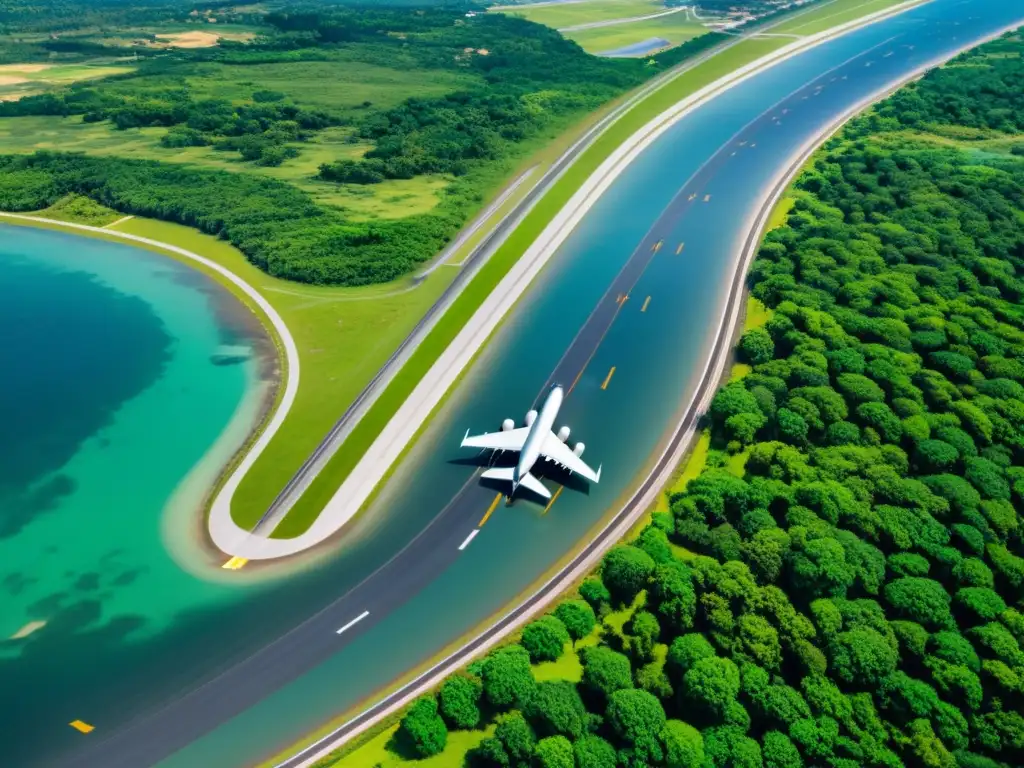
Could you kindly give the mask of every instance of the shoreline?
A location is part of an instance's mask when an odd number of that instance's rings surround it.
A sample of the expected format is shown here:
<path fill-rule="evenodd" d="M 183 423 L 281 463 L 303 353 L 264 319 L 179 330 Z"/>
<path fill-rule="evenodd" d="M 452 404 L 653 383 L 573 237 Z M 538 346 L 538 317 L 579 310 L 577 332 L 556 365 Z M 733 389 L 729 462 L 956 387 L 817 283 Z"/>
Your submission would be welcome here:
<path fill-rule="evenodd" d="M 172 244 L 109 229 L 26 214 L 0 212 L 0 223 L 60 230 L 117 242 L 126 242 L 174 259 L 205 274 L 251 314 L 253 321 L 260 325 L 263 337 L 272 343 L 276 352 L 276 383 L 263 399 L 264 403 L 260 417 L 233 454 L 218 471 L 215 479 L 205 493 L 200 508 L 202 514 L 193 516 L 208 524 L 214 508 L 232 479 L 236 479 L 235 486 L 279 429 L 288 413 L 297 393 L 299 378 L 298 352 L 293 338 L 284 321 L 267 299 L 248 283 L 230 270 L 213 260 Z M 211 535 L 207 524 L 206 543 L 200 550 L 209 551 L 211 546 L 225 552 Z M 186 478 L 202 465 L 214 446 L 211 447 Z M 268 372 L 269 364 L 261 364 L 261 374 Z M 227 515 L 230 520 L 230 496 L 227 505 Z M 265 361 L 270 355 L 259 355 Z M 286 386 L 280 386 L 282 377 Z"/>

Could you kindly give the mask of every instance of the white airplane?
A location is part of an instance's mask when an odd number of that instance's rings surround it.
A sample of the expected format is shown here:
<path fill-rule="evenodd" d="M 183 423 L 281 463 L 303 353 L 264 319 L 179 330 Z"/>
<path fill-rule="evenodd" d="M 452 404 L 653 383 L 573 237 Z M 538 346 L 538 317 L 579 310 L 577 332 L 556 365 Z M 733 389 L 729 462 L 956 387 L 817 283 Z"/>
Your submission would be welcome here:
<path fill-rule="evenodd" d="M 595 471 L 580 459 L 586 446 L 579 441 L 572 450 L 566 445 L 570 432 L 569 426 L 562 426 L 556 434 L 552 428 L 565 395 L 561 386 L 555 385 L 551 389 L 539 413 L 532 409 L 526 414 L 525 427 L 516 428 L 513 419 L 504 419 L 500 432 L 487 433 L 470 437 L 468 429 L 460 446 L 503 451 L 515 451 L 520 453 L 516 467 L 492 468 L 485 471 L 481 477 L 488 479 L 510 481 L 512 485 L 511 497 L 520 485 L 546 499 L 552 495 L 539 480 L 529 472 L 541 456 L 595 483 L 600 481 L 601 468 Z"/>

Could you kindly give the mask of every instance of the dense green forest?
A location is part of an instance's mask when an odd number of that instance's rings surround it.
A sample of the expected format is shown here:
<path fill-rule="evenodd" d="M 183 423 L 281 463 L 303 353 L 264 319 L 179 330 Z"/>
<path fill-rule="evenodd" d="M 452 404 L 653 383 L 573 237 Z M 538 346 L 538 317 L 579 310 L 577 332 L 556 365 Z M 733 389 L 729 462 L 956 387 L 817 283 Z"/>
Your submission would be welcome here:
<path fill-rule="evenodd" d="M 225 237 L 271 274 L 301 281 L 355 285 L 393 280 L 439 252 L 522 155 L 524 144 L 550 134 L 718 39 L 707 35 L 649 61 L 605 59 L 591 56 L 550 28 L 496 13 L 466 18 L 465 6 L 410 10 L 372 6 L 286 6 L 261 17 L 261 34 L 247 43 L 226 41 L 213 48 L 173 51 L 138 48 L 135 72 L 0 103 L 2 117 L 66 116 L 124 131 L 145 128 L 167 129 L 159 142 L 166 149 L 209 147 L 236 161 L 271 167 L 290 161 L 326 128 L 346 131 L 349 142 L 369 147 L 364 155 L 321 164 L 320 181 L 363 186 L 435 173 L 448 179 L 439 203 L 429 212 L 397 219 L 368 220 L 317 202 L 302 188 L 263 176 L 112 156 L 110 151 L 84 157 L 45 152 L 30 156 L 0 156 L 0 210 L 37 211 L 74 192 L 121 211 L 179 222 Z M 465 84 L 439 96 L 410 94 L 396 105 L 361 104 L 311 107 L 254 80 L 241 94 L 216 96 L 196 86 L 222 68 L 259 70 L 298 63 L 365 64 L 412 72 L 436 72 Z M 64 36 L 38 45 L 68 49 L 98 45 Z M 165 6 L 153 6 L 152 16 L 171 13 Z"/>
<path fill-rule="evenodd" d="M 751 372 L 717 391 L 708 418 L 716 449 L 707 467 L 632 542 L 614 547 L 573 598 L 524 628 L 519 642 L 496 650 L 410 709 L 395 737 L 405 754 L 432 755 L 444 746 L 448 730 L 497 725 L 467 759 L 480 768 L 759 767 L 989 768 L 1024 765 L 1024 528 L 1024 281 L 1024 163 L 1011 150 L 1023 137 L 1024 41 L 1010 36 L 977 50 L 906 88 L 830 142 L 799 178 L 788 224 L 769 233 L 749 278 L 753 294 L 774 311 L 766 326 L 744 333 L 738 350 Z M 535 680 L 532 663 L 558 659 L 570 642 L 579 645 L 579 680 Z M 971 138 L 955 147 L 947 137 L 952 129 Z"/>

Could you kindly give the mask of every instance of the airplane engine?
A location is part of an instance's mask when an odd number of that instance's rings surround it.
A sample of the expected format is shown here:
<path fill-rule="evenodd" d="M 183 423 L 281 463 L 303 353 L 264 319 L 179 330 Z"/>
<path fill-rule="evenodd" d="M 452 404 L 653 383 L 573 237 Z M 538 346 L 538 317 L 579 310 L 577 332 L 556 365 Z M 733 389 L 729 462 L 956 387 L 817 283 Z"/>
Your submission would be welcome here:
<path fill-rule="evenodd" d="M 525 419 L 525 424 L 527 427 L 532 426 L 538 414 L 536 410 L 531 410 L 526 413 Z"/>
<path fill-rule="evenodd" d="M 570 434 L 570 428 L 567 426 L 563 426 L 558 430 L 557 436 L 560 441 L 564 443 L 567 441 Z"/>
<path fill-rule="evenodd" d="M 512 418 L 507 418 L 502 422 L 501 427 L 501 431 L 509 431 L 515 428 L 515 424 Z"/>
<path fill-rule="evenodd" d="M 573 450 L 574 455 L 578 458 L 582 456 L 584 452 L 585 448 L 585 444 L 581 442 L 577 442 Z"/>

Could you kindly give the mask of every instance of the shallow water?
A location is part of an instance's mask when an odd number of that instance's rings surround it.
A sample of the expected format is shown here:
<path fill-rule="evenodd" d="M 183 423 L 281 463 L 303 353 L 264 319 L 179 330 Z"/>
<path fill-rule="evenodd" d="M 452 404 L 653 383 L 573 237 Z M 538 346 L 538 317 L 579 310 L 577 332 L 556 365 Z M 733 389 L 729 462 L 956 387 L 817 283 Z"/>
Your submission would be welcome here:
<path fill-rule="evenodd" d="M 241 599 L 245 591 L 200 579 L 183 570 L 168 553 L 162 519 L 167 501 L 241 408 L 240 419 L 249 428 L 256 414 L 246 394 L 256 381 L 258 362 L 251 353 L 260 333 L 234 298 L 203 275 L 168 258 L 133 247 L 51 231 L 0 224 L 0 372 L 0 639 L 0 687 L 9 692 L 20 689 L 21 707 L 41 706 L 65 671 L 75 667 L 80 678 L 87 650 L 101 644 L 143 642 L 165 631 L 183 610 L 223 606 Z M 222 463 L 232 449 L 206 457 L 206 462 Z M 179 502 L 194 505 L 199 499 L 179 496 Z M 87 715 L 68 712 L 66 721 Z"/>

